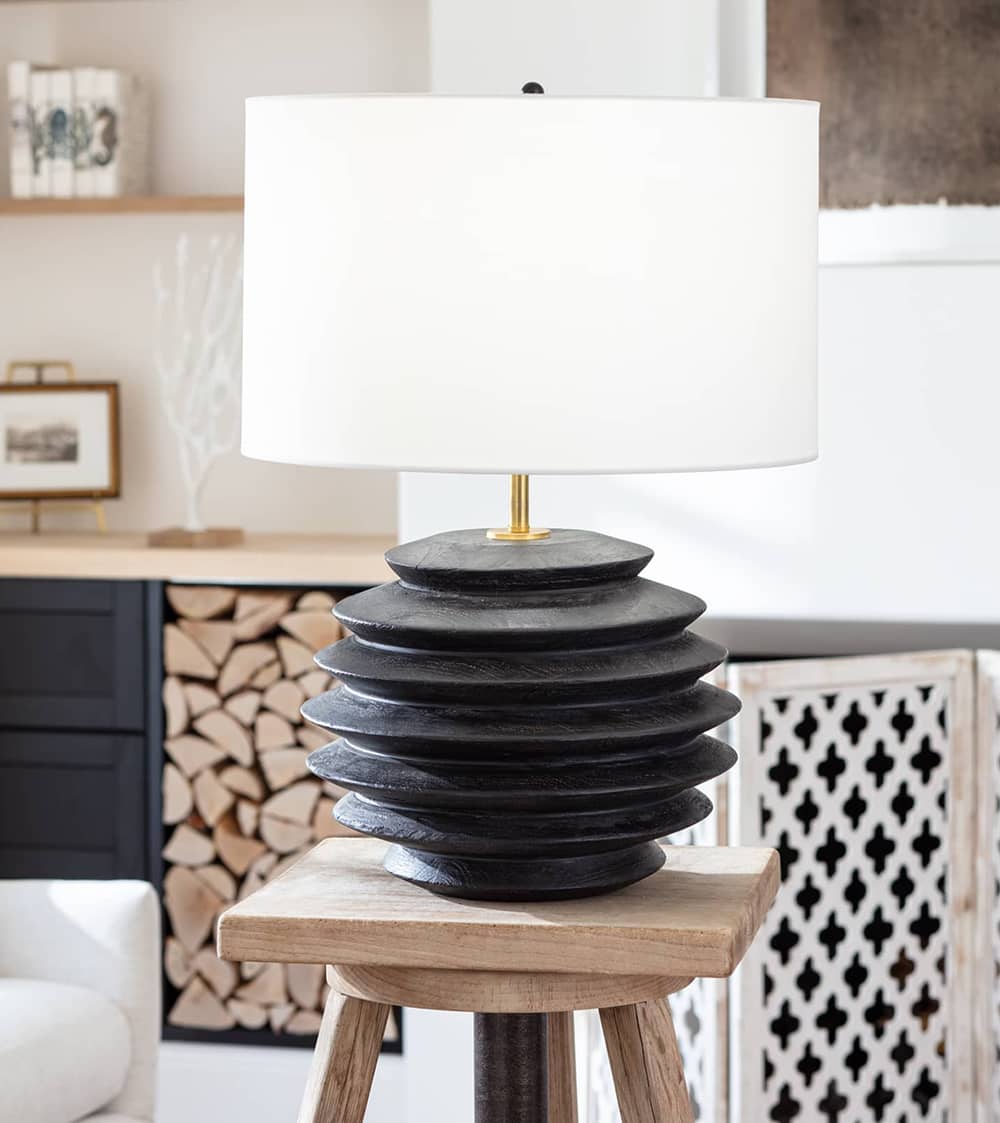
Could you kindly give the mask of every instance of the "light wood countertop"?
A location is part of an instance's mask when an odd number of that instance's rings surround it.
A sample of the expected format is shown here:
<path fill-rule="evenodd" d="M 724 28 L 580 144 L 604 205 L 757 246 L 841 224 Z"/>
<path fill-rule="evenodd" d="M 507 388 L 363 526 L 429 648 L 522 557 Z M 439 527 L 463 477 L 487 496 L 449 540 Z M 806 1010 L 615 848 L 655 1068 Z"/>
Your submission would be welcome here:
<path fill-rule="evenodd" d="M 394 579 L 382 556 L 395 542 L 388 536 L 277 534 L 248 534 L 243 545 L 225 548 L 197 549 L 149 547 L 144 533 L 73 534 L 0 532 L 0 577 L 150 579 L 165 579 L 188 582 L 275 584 L 371 585 Z"/>

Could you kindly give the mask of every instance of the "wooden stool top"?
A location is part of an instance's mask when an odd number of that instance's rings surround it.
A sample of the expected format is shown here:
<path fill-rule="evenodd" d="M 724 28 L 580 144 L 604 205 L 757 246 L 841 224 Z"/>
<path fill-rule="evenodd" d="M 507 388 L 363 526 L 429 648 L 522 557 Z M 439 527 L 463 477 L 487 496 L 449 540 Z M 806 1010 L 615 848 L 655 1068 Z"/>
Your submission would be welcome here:
<path fill-rule="evenodd" d="M 666 863 L 656 874 L 619 892 L 587 899 L 539 903 L 472 902 L 436 896 L 389 875 L 380 867 L 387 844 L 372 839 L 332 838 L 322 842 L 286 872 L 222 914 L 218 927 L 218 953 L 223 960 L 350 965 L 375 965 L 454 970 L 655 975 L 680 978 L 729 976 L 742 959 L 776 894 L 779 882 L 779 862 L 774 850 L 733 847 L 665 847 Z"/>

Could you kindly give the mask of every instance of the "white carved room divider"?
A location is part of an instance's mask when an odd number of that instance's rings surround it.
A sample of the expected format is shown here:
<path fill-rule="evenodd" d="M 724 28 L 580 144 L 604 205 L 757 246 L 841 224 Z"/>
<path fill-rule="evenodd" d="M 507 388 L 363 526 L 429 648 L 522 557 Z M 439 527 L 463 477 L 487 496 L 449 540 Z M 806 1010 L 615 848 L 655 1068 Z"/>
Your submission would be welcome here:
<path fill-rule="evenodd" d="M 733 841 L 774 846 L 783 856 L 783 889 L 731 990 L 731 1119 L 793 1123 L 974 1123 L 973 1009 L 976 979 L 976 763 L 973 655 L 962 651 L 744 665 L 731 668 L 731 683 L 745 703 L 735 727 L 740 763 L 735 780 Z"/>
<path fill-rule="evenodd" d="M 706 981 L 674 999 L 674 1014 L 699 1123 L 998 1123 L 1000 1119 L 1000 1011 L 996 981 L 1000 966 L 1000 654 L 950 651 L 887 656 L 730 665 L 727 684 L 743 698 L 744 710 L 725 733 L 740 753 L 740 763 L 713 791 L 718 813 L 681 842 L 774 845 L 783 857 L 784 886 L 753 949 L 729 987 Z M 596 1015 L 586 1024 L 587 1123 L 619 1123 Z"/>

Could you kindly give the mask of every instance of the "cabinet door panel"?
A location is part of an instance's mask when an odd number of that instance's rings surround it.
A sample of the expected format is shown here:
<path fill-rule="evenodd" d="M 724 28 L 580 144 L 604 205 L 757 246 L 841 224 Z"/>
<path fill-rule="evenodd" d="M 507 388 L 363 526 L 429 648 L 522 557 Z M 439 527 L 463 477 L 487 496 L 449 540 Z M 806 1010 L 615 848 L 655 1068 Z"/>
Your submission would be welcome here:
<path fill-rule="evenodd" d="M 144 601 L 141 582 L 14 580 L 0 581 L 0 726 L 11 727 L 142 730 L 144 722 L 143 670 L 145 655 Z"/>
<path fill-rule="evenodd" d="M 143 847 L 145 812 L 145 770 L 143 738 L 135 735 L 25 731 L 0 731 L 0 877 L 143 877 L 146 873 Z"/>

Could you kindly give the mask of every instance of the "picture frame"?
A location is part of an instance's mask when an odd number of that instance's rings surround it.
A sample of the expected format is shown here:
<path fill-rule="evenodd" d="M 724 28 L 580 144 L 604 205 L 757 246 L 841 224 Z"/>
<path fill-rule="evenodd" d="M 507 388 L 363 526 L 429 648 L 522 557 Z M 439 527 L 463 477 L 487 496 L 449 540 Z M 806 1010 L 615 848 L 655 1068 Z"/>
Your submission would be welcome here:
<path fill-rule="evenodd" d="M 118 382 L 70 382 L 54 383 L 8 383 L 0 386 L 0 500 L 100 499 L 120 496 L 120 434 Z"/>

